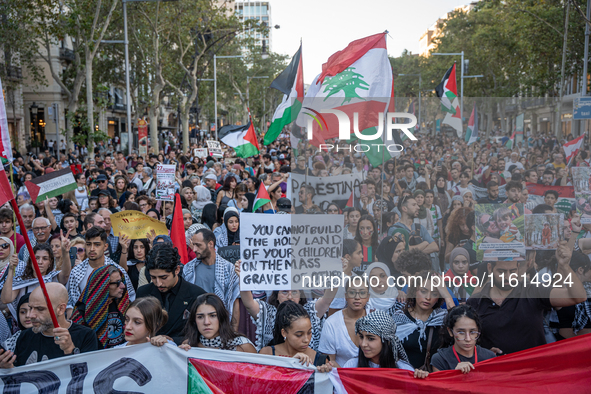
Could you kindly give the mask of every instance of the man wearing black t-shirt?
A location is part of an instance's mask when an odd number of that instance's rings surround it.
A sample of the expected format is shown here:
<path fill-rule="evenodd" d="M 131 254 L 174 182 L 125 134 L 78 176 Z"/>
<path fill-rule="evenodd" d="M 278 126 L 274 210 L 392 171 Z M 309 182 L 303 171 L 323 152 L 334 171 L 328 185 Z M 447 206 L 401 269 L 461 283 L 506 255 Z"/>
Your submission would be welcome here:
<path fill-rule="evenodd" d="M 0 350 L 0 368 L 10 368 L 71 355 L 93 351 L 98 349 L 98 341 L 96 335 L 92 329 L 67 321 L 65 315 L 68 298 L 68 294 L 65 286 L 54 282 L 45 284 L 59 325 L 58 329 L 54 328 L 46 302 L 40 287 L 36 288 L 31 294 L 29 300 L 30 316 L 33 327 L 22 331 L 17 341 L 14 353 L 9 351 Z"/>

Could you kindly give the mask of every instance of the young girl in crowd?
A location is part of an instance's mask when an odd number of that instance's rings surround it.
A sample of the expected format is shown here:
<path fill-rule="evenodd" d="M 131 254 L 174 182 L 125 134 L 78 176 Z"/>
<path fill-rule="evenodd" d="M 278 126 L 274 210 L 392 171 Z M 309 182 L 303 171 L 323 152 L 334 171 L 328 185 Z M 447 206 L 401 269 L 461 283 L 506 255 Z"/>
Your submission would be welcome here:
<path fill-rule="evenodd" d="M 399 293 L 391 279 L 389 283 L 393 286 L 388 286 L 388 277 L 390 277 L 390 271 L 386 264 L 379 262 L 374 262 L 368 266 L 366 271 L 370 287 L 369 288 L 370 297 L 369 304 L 371 309 L 386 311 L 393 306 L 397 299 Z"/>
<path fill-rule="evenodd" d="M 302 297 L 301 290 L 291 290 L 273 291 L 267 301 L 260 299 L 254 299 L 251 291 L 241 291 L 240 294 L 241 299 L 253 322 L 256 326 L 256 347 L 259 351 L 269 343 L 274 337 L 273 331 L 275 324 L 277 313 L 277 307 L 282 303 L 288 300 L 301 304 L 309 315 L 312 326 L 312 338 L 310 346 L 314 350 L 318 349 L 323 324 L 326 318 L 326 314 L 337 290 L 336 288 L 332 291 L 326 290 L 321 298 L 308 301 Z M 235 263 L 235 273 L 240 277 L 240 259 Z"/>
<path fill-rule="evenodd" d="M 395 368 L 402 369 L 414 372 L 414 377 L 423 379 L 428 376 L 428 372 L 414 368 L 409 364 L 408 358 L 404 349 L 396 335 L 396 325 L 390 315 L 382 311 L 375 311 L 357 320 L 355 324 L 355 332 L 359 339 L 359 349 L 358 356 L 347 361 L 343 366 L 345 368 Z"/>
<path fill-rule="evenodd" d="M 450 265 L 450 269 L 445 273 L 444 277 L 450 280 L 445 283 L 451 287 L 454 296 L 461 302 L 465 302 L 470 295 L 471 295 L 474 288 L 470 283 L 472 275 L 469 269 L 470 261 L 468 250 L 463 247 L 457 247 L 452 250 L 450 257 L 451 262 Z"/>
<path fill-rule="evenodd" d="M 348 223 L 344 231 L 344 239 L 353 239 L 356 237 L 358 224 L 361 217 L 361 213 L 360 209 L 356 208 L 350 208 L 348 211 Z"/>
<path fill-rule="evenodd" d="M 332 369 L 332 365 L 328 356 L 314 350 L 309 347 L 312 336 L 312 328 L 310 317 L 304 308 L 299 304 L 289 300 L 284 302 L 278 307 L 274 330 L 274 344 L 261 349 L 260 353 L 297 358 L 303 365 L 313 365 L 317 367 L 322 367 L 319 372 L 327 372 Z"/>
<path fill-rule="evenodd" d="M 17 306 L 18 316 L 17 323 L 19 331 L 17 331 L 5 341 L 2 345 L 5 349 L 14 352 L 16 347 L 16 343 L 22 331 L 32 327 L 33 325 L 30 316 L 30 312 L 29 299 L 30 293 L 28 293 L 23 296 L 20 299 Z"/>
<path fill-rule="evenodd" d="M 214 230 L 214 233 L 216 237 L 216 247 L 220 248 L 225 246 L 236 245 L 240 243 L 240 224 L 239 213 L 237 209 L 232 207 L 225 208 L 224 215 L 223 224 L 219 227 Z"/>
<path fill-rule="evenodd" d="M 490 350 L 480 347 L 477 343 L 482 329 L 480 319 L 475 310 L 470 306 L 466 304 L 462 304 L 453 308 L 448 312 L 440 331 L 440 347 L 436 354 L 434 354 L 431 360 L 431 365 L 434 371 L 447 370 L 459 370 L 465 374 L 476 368 L 473 364 L 496 357 L 494 353 Z"/>
<path fill-rule="evenodd" d="M 429 356 L 435 353 L 439 343 L 438 332 L 447 313 L 441 306 L 445 301 L 449 307 L 453 307 L 454 302 L 450 294 L 443 286 L 435 287 L 432 278 L 437 275 L 435 272 L 423 271 L 416 275 L 416 286 L 411 282 L 408 291 L 406 302 L 404 309 L 395 311 L 392 316 L 397 325 L 397 336 L 401 341 L 411 365 L 415 368 L 429 368 Z"/>
<path fill-rule="evenodd" d="M 392 276 L 396 277 L 401 275 L 400 268 L 397 264 L 398 258 L 402 252 L 409 249 L 408 238 L 409 240 L 409 232 L 403 229 L 397 228 L 391 232 L 391 235 L 383 239 L 378 248 L 377 255 L 378 260 L 384 263 L 389 269 Z"/>
<path fill-rule="evenodd" d="M 128 346 L 150 342 L 156 345 L 166 343 L 175 343 L 163 336 L 156 336 L 156 334 L 168 321 L 168 313 L 163 309 L 159 300 L 152 296 L 139 298 L 130 304 L 125 315 L 125 320 L 124 333 L 126 342 L 116 347 Z"/>
<path fill-rule="evenodd" d="M 233 331 L 228 312 L 225 307 L 222 300 L 216 295 L 211 293 L 206 293 L 198 297 L 191 307 L 190 315 L 184 330 L 185 341 L 179 347 L 187 351 L 192 347 L 202 347 L 253 353 L 256 353 L 256 349 L 250 340 L 244 336 Z"/>

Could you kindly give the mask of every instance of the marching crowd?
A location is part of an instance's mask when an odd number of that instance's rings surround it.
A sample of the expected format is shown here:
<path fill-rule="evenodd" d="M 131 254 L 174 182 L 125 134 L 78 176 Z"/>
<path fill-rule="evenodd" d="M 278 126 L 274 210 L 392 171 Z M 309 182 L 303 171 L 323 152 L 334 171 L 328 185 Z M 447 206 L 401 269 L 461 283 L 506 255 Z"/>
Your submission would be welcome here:
<path fill-rule="evenodd" d="M 224 159 L 198 158 L 167 143 L 158 154 L 124 156 L 114 145 L 99 143 L 90 159 L 82 149 L 23 156 L 14 151 L 14 189 L 25 228 L 16 227 L 10 206 L 0 208 L 0 278 L 2 315 L 0 319 L 0 367 L 8 368 L 79 353 L 150 342 L 157 347 L 167 343 L 184 348 L 201 347 L 293 357 L 326 373 L 334 367 L 398 368 L 413 371 L 415 378 L 428 378 L 429 372 L 456 369 L 468 374 L 480 361 L 591 332 L 591 225 L 582 223 L 575 206 L 558 205 L 558 192 L 547 190 L 543 204 L 532 205 L 525 183 L 559 186 L 572 186 L 572 167 L 589 166 L 589 149 L 583 149 L 567 164 L 561 142 L 552 137 L 530 137 L 510 149 L 492 140 L 469 145 L 455 137 L 423 136 L 417 141 L 405 141 L 406 149 L 396 158 L 372 167 L 367 157 L 345 146 L 328 152 L 301 144 L 291 147 L 283 138 L 261 149 L 260 155 L 245 159 L 232 158 L 228 149 Z M 240 261 L 230 262 L 219 254 L 220 248 L 240 244 L 241 212 L 252 212 L 255 196 L 263 183 L 271 200 L 257 211 L 261 214 L 344 214 L 345 225 L 342 258 L 344 276 L 378 277 L 371 285 L 354 281 L 333 290 L 240 291 Z M 497 259 L 477 260 L 476 228 L 495 240 L 507 235 L 502 215 L 475 216 L 475 204 L 517 204 L 526 213 L 564 213 L 564 238 L 553 251 L 528 251 L 522 261 Z M 169 236 L 146 234 L 146 239 L 130 239 L 112 229 L 111 214 L 134 209 L 171 226 L 174 204 L 155 200 L 157 163 L 176 164 L 175 186 L 181 199 L 186 245 L 173 245 Z M 295 204 L 287 197 L 290 173 L 319 177 L 358 174 L 361 181 L 354 193 L 352 206 L 339 199 L 315 204 L 316 189 L 308 183 L 293 192 Z M 75 175 L 77 189 L 43 201 L 33 202 L 24 182 L 71 165 L 82 164 L 83 171 Z M 22 234 L 29 238 L 60 327 L 54 327 Z M 559 273 L 571 282 L 537 287 L 529 281 L 539 273 Z M 388 286 L 387 277 L 416 277 L 424 280 L 400 288 Z M 457 286 L 443 286 L 436 278 L 460 278 Z M 525 275 L 529 280 L 507 283 L 507 275 Z M 182 265 L 179 250 L 186 249 L 190 262 Z M 474 276 L 484 280 L 478 287 L 470 279 Z"/>

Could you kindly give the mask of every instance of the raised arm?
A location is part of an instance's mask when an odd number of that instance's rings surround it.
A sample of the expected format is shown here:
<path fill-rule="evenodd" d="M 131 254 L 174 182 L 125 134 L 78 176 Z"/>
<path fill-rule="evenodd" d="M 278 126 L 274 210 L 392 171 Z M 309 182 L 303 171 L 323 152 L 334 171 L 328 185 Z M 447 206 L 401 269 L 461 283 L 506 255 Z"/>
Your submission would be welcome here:
<path fill-rule="evenodd" d="M 556 256 L 558 263 L 557 272 L 562 275 L 562 279 L 570 283 L 562 283 L 562 287 L 556 287 L 551 290 L 550 295 L 550 301 L 553 307 L 565 307 L 577 304 L 587 300 L 585 288 L 576 274 L 569 265 L 572 256 L 572 252 L 568 247 L 566 241 L 561 241 L 556 251 Z"/>
<path fill-rule="evenodd" d="M 240 291 L 240 296 L 245 307 L 251 316 L 256 320 L 260 309 L 259 304 L 254 299 L 251 291 Z M 238 260 L 235 264 L 235 271 L 236 275 L 240 278 L 240 268 L 241 260 Z"/>
<path fill-rule="evenodd" d="M 70 231 L 67 232 L 66 236 L 64 236 L 63 232 L 64 231 L 60 230 L 61 239 L 61 269 L 58 275 L 58 279 L 61 284 L 66 285 L 68 281 L 72 267 L 69 255 L 70 245 L 69 234 L 70 236 Z"/>

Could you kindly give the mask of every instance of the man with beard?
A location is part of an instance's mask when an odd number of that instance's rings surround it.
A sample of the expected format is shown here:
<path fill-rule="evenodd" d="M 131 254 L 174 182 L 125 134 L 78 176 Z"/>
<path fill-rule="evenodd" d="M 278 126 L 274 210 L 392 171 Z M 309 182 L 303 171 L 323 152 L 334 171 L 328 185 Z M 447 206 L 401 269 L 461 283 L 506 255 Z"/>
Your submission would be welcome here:
<path fill-rule="evenodd" d="M 0 350 L 0 368 L 10 368 L 62 357 L 70 355 L 83 353 L 98 350 L 98 343 L 96 335 L 92 329 L 74 323 L 66 319 L 66 308 L 68 300 L 68 292 L 62 284 L 52 282 L 46 284 L 46 289 L 59 325 L 59 327 L 54 328 L 48 306 L 42 292 L 41 288 L 37 287 L 31 294 L 29 299 L 30 317 L 33 326 L 21 332 L 16 344 L 14 353 L 9 351 Z"/>
<path fill-rule="evenodd" d="M 418 217 L 420 208 L 416 200 L 412 196 L 401 198 L 398 205 L 398 209 L 401 213 L 400 220 L 391 227 L 388 232 L 388 235 L 391 236 L 396 228 L 400 228 L 406 230 L 411 236 L 409 242 L 409 249 L 417 249 L 427 254 L 433 253 L 439 251 L 439 247 L 436 241 L 432 238 L 427 229 L 419 224 L 414 223 L 414 219 Z"/>
<path fill-rule="evenodd" d="M 570 306 L 586 301 L 586 293 L 582 283 L 569 265 L 572 253 L 566 241 L 561 241 L 556 251 L 557 271 L 564 278 L 570 277 L 572 284 L 559 287 L 536 285 L 532 282 L 526 284 L 518 275 L 518 261 L 506 261 L 488 262 L 488 271 L 492 278 L 492 283 L 484 284 L 480 292 L 473 294 L 466 302 L 475 309 L 481 318 L 482 330 L 480 337 L 482 347 L 490 349 L 497 354 L 508 354 L 546 344 L 543 320 L 545 311 L 550 309 Z"/>
<path fill-rule="evenodd" d="M 191 238 L 191 244 L 197 258 L 185 264 L 182 275 L 185 280 L 202 288 L 207 292 L 216 294 L 223 302 L 231 317 L 234 309 L 234 302 L 237 298 L 239 294 L 239 279 L 234 270 L 234 266 L 228 261 L 219 256 L 216 251 L 216 239 L 214 234 L 211 230 L 203 228 L 198 230 Z"/>
<path fill-rule="evenodd" d="M 481 182 L 483 185 L 488 184 L 491 180 L 492 175 L 495 174 L 500 175 L 500 171 L 504 170 L 504 159 L 499 160 L 497 157 L 491 157 L 489 166 L 485 167 Z"/>
<path fill-rule="evenodd" d="M 487 184 L 487 193 L 488 193 L 487 197 L 480 198 L 477 202 L 480 204 L 497 204 L 502 203 L 503 200 L 499 197 L 499 186 L 497 182 L 493 181 L 489 181 Z"/>
<path fill-rule="evenodd" d="M 163 242 L 154 244 L 148 255 L 145 267 L 151 278 L 151 283 L 138 288 L 138 298 L 153 296 L 159 300 L 168 314 L 168 322 L 157 333 L 157 335 L 166 335 L 172 338 L 179 345 L 185 339 L 182 333 L 190 314 L 190 307 L 198 296 L 207 293 L 203 289 L 187 281 L 179 274 L 181 267 L 180 257 L 177 249 L 169 243 Z"/>

